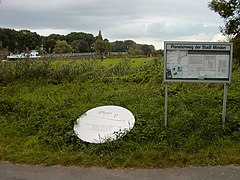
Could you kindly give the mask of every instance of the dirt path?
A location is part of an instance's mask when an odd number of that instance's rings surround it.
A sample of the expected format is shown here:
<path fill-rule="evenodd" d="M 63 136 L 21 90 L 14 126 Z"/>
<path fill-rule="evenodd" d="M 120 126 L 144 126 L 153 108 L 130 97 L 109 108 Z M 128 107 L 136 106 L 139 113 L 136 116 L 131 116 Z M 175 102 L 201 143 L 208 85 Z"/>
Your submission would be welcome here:
<path fill-rule="evenodd" d="M 240 180 L 240 166 L 220 166 L 198 167 L 179 168 L 163 169 L 117 169 L 95 168 L 65 167 L 58 166 L 50 167 L 35 166 L 21 165 L 16 165 L 1 161 L 0 162 L 0 180 L 78 180 L 76 179 L 85 180 L 146 180 L 150 179 L 151 180 L 208 180 Z"/>

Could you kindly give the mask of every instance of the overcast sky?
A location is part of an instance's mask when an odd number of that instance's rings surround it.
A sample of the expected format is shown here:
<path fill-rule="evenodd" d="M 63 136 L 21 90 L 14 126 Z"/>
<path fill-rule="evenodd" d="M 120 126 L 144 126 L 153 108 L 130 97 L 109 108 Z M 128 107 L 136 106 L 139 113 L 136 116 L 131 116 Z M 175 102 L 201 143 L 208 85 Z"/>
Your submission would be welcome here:
<path fill-rule="evenodd" d="M 156 49 L 163 48 L 163 41 L 169 40 L 204 41 L 217 41 L 223 38 L 219 30 L 219 26 L 224 26 L 223 21 L 220 16 L 208 8 L 208 2 L 211 0 L 0 0 L 0 27 L 5 28 L 10 28 L 18 30 L 23 29 L 28 29 L 41 35 L 48 35 L 54 33 L 65 35 L 71 32 L 81 32 L 90 33 L 96 36 L 101 29 L 103 38 L 107 38 L 112 42 L 116 40 L 126 40 L 130 39 L 142 44 L 144 43 L 154 45 Z"/>

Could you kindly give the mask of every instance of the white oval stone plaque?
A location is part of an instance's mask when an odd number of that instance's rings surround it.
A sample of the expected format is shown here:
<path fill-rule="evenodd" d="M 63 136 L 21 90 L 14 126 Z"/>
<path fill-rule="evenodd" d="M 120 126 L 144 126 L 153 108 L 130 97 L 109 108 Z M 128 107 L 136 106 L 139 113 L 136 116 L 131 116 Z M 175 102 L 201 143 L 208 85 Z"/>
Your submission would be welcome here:
<path fill-rule="evenodd" d="M 74 126 L 74 130 L 77 136 L 82 140 L 86 142 L 93 143 L 103 143 L 107 141 L 112 141 L 117 139 L 121 137 L 125 134 L 126 131 L 130 131 L 133 127 L 135 122 L 135 119 L 133 115 L 128 109 L 118 106 L 114 106 L 110 105 L 111 106 L 103 106 L 94 108 L 89 110 L 77 119 L 77 121 L 75 125 Z"/>

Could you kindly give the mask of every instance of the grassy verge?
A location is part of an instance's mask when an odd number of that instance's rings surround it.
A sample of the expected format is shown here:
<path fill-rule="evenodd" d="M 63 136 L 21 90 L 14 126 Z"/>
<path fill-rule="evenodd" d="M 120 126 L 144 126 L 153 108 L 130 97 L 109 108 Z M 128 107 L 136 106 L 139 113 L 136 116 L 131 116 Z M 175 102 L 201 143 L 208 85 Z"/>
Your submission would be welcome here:
<path fill-rule="evenodd" d="M 0 159 L 18 163 L 53 165 L 55 164 L 87 166 L 126 167 L 138 167 L 142 168 L 199 165 L 213 165 L 240 164 L 240 114 L 239 110 L 240 100 L 240 77 L 239 68 L 234 69 L 232 82 L 229 87 L 227 110 L 227 123 L 224 129 L 221 124 L 221 116 L 223 92 L 222 84 L 180 83 L 169 83 L 169 127 L 164 129 L 164 99 L 163 68 L 162 59 L 125 60 L 119 59 L 114 62 L 106 60 L 102 62 L 88 61 L 80 62 L 70 61 L 65 63 L 53 62 L 22 62 L 7 64 L 8 62 L 0 64 L 0 80 Z M 90 144 L 83 142 L 77 138 L 73 131 L 74 122 L 83 113 L 90 109 L 102 105 L 117 105 L 122 106 L 132 111 L 136 119 L 136 123 L 132 131 L 122 138 L 116 141 L 103 144 Z"/>

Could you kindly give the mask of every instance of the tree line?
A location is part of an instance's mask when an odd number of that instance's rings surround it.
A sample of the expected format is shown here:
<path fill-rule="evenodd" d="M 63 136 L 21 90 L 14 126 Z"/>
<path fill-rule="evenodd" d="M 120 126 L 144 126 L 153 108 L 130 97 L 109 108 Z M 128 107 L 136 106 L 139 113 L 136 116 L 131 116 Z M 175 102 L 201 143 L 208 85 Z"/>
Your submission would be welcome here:
<path fill-rule="evenodd" d="M 103 39 L 101 31 L 100 30 L 97 36 L 95 36 L 92 34 L 81 32 L 72 32 L 66 35 L 55 34 L 51 34 L 48 36 L 42 36 L 36 33 L 29 30 L 17 30 L 6 28 L 0 28 L 0 57 L 4 58 L 10 53 L 17 53 L 26 52 L 32 50 L 38 50 L 41 54 L 64 53 L 75 53 L 92 52 L 96 52 L 101 55 L 104 55 L 110 52 L 127 52 L 134 55 L 135 54 L 150 55 L 155 52 L 155 47 L 152 45 L 142 44 L 138 44 L 132 40 L 119 41 L 111 42 L 107 39 Z"/>

